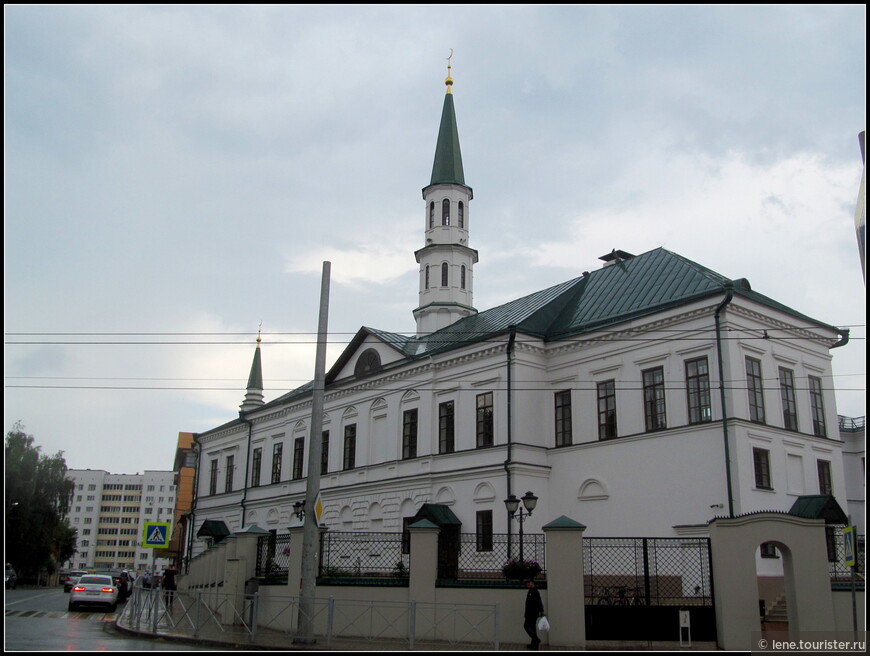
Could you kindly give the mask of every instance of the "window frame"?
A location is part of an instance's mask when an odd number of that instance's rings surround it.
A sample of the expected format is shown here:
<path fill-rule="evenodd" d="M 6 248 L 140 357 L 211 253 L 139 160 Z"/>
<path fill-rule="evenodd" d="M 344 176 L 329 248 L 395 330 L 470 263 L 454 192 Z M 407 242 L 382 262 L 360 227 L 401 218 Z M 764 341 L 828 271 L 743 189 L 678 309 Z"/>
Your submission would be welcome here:
<path fill-rule="evenodd" d="M 262 447 L 257 447 L 253 449 L 252 456 L 252 468 L 251 487 L 259 487 L 260 485 L 262 465 Z"/>
<path fill-rule="evenodd" d="M 329 458 L 329 444 L 330 434 L 329 430 L 325 430 L 322 432 L 321 451 L 321 475 L 328 474 Z"/>
<path fill-rule="evenodd" d="M 233 491 L 233 481 L 235 465 L 234 462 L 234 455 L 226 455 L 225 488 L 225 493 L 229 493 Z"/>
<path fill-rule="evenodd" d="M 280 483 L 281 479 L 281 474 L 283 455 L 283 442 L 277 442 L 273 444 L 271 468 L 271 476 L 270 480 L 272 484 Z"/>
<path fill-rule="evenodd" d="M 774 490 L 773 486 L 770 463 L 770 450 L 759 447 L 752 447 L 753 453 L 753 460 L 754 480 L 756 489 L 767 490 Z"/>
<path fill-rule="evenodd" d="M 298 480 L 303 478 L 304 462 L 304 436 L 294 438 L 294 449 L 292 475 L 292 480 Z"/>
<path fill-rule="evenodd" d="M 795 393 L 794 372 L 793 370 L 780 366 L 778 369 L 783 413 L 783 425 L 786 430 L 799 431 L 798 418 L 798 412 Z"/>
<path fill-rule="evenodd" d="M 494 396 L 492 391 L 479 394 L 476 397 L 476 419 L 475 426 L 476 444 L 477 448 L 482 448 L 494 446 Z"/>
<path fill-rule="evenodd" d="M 450 226 L 450 200 L 446 198 L 442 200 L 442 211 L 441 226 Z"/>
<path fill-rule="evenodd" d="M 823 495 L 833 495 L 833 485 L 831 461 L 823 459 L 817 459 L 817 472 L 819 487 L 819 493 Z"/>
<path fill-rule="evenodd" d="M 453 453 L 455 450 L 455 401 L 451 400 L 439 403 L 438 427 L 439 445 L 439 454 Z"/>
<path fill-rule="evenodd" d="M 813 429 L 813 435 L 820 437 L 827 438 L 827 434 L 825 417 L 824 394 L 821 378 L 816 376 L 808 376 L 808 381 Z"/>
<path fill-rule="evenodd" d="M 712 421 L 712 398 L 711 394 L 709 362 L 707 356 L 703 356 L 684 361 L 687 393 L 688 422 L 690 425 L 695 424 L 707 423 Z M 704 372 L 699 371 L 703 362 Z"/>
<path fill-rule="evenodd" d="M 642 371 L 645 426 L 647 433 L 667 429 L 665 382 L 664 366 L 660 366 Z M 654 375 L 652 381 L 647 379 Z"/>
<path fill-rule="evenodd" d="M 598 432 L 599 440 L 611 439 L 618 436 L 616 401 L 616 394 L 615 379 L 600 382 L 596 384 L 597 396 L 598 426 Z"/>
<path fill-rule="evenodd" d="M 493 552 L 493 510 L 482 510 L 476 512 L 476 529 L 475 533 L 476 539 L 476 552 Z"/>
<path fill-rule="evenodd" d="M 747 355 L 745 358 L 745 368 L 747 387 L 749 410 L 749 420 L 755 423 L 765 424 L 765 410 L 763 388 L 763 372 L 761 360 Z"/>
<path fill-rule="evenodd" d="M 572 398 L 571 389 L 557 391 L 554 394 L 554 425 L 555 447 L 569 446 L 573 443 Z"/>
<path fill-rule="evenodd" d="M 355 458 L 356 449 L 357 425 L 355 424 L 349 424 L 344 427 L 343 460 L 343 471 L 353 470 L 356 466 Z"/>
<path fill-rule="evenodd" d="M 209 484 L 209 495 L 213 496 L 217 494 L 217 486 L 218 464 L 218 458 L 214 458 L 210 461 Z"/>
<path fill-rule="evenodd" d="M 417 457 L 417 445 L 419 414 L 417 408 L 411 408 L 403 411 L 402 424 L 402 459 L 411 459 Z"/>
<path fill-rule="evenodd" d="M 441 265 L 441 287 L 449 287 L 449 266 L 447 262 L 443 262 Z"/>

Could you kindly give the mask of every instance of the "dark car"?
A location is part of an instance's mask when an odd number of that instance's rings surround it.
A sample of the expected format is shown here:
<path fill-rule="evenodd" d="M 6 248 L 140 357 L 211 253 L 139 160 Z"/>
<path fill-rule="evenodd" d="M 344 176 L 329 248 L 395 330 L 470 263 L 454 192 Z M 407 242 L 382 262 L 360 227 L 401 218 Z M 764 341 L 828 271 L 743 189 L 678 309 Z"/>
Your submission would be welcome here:
<path fill-rule="evenodd" d="M 122 580 L 121 577 L 121 570 L 99 570 L 94 573 L 100 575 L 104 575 L 111 576 L 116 587 L 120 588 Z"/>
<path fill-rule="evenodd" d="M 88 574 L 88 572 L 83 570 L 74 570 L 66 573 L 66 577 L 63 582 L 64 586 L 64 592 L 70 592 L 73 586 L 81 576 Z"/>
<path fill-rule="evenodd" d="M 5 568 L 5 589 L 15 589 L 17 584 L 17 575 L 14 569 L 10 563 L 6 563 Z"/>

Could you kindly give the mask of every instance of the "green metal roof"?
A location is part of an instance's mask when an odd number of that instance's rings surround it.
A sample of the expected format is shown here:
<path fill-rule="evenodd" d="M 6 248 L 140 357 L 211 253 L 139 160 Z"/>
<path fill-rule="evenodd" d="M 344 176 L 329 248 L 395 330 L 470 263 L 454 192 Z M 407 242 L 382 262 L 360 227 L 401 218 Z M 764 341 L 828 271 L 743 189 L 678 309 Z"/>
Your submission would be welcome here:
<path fill-rule="evenodd" d="M 810 519 L 824 519 L 826 524 L 844 525 L 848 523 L 848 517 L 832 495 L 807 495 L 798 497 L 788 514 Z"/>
<path fill-rule="evenodd" d="M 413 524 L 422 520 L 427 520 L 440 527 L 449 526 L 460 526 L 461 522 L 447 505 L 432 503 L 424 503 L 416 514 L 413 519 Z"/>
<path fill-rule="evenodd" d="M 452 94 L 446 93 L 444 102 L 430 184 L 457 184 L 465 186 L 464 174 L 463 170 L 459 139 Z"/>
<path fill-rule="evenodd" d="M 254 389 L 263 390 L 263 384 L 260 347 L 258 343 L 253 360 L 251 369 L 247 385 L 247 389 Z"/>
<path fill-rule="evenodd" d="M 518 333 L 539 338 L 546 342 L 567 339 L 713 296 L 724 298 L 726 286 L 730 286 L 735 296 L 741 296 L 814 325 L 839 333 L 844 331 L 815 320 L 752 290 L 745 278 L 733 281 L 666 249 L 658 248 L 638 256 L 630 257 L 570 280 L 491 309 L 464 318 L 436 332 L 418 338 L 363 327 L 327 375 L 328 386 L 367 335 L 374 335 L 406 357 L 400 363 L 459 348 L 505 335 L 514 327 Z M 263 406 L 267 407 L 310 394 L 313 385 L 309 383 Z"/>

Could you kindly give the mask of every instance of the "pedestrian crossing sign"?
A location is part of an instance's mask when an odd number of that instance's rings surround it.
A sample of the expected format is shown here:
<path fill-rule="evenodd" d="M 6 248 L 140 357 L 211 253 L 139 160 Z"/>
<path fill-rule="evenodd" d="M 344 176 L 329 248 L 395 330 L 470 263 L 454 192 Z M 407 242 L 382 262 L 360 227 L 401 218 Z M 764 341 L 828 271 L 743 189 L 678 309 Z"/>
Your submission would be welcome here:
<path fill-rule="evenodd" d="M 171 522 L 146 522 L 144 525 L 142 548 L 168 548 L 170 535 Z"/>

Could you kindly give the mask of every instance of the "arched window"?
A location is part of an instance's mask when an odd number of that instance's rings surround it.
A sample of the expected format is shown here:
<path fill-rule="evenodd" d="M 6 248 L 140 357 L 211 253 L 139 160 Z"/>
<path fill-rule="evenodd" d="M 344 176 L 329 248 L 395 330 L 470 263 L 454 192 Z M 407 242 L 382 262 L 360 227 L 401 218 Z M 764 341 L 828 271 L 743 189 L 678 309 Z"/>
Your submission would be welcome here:
<path fill-rule="evenodd" d="M 375 349 L 370 348 L 364 351 L 360 356 L 355 366 L 354 375 L 358 377 L 377 372 L 381 369 L 381 362 L 379 354 Z"/>
<path fill-rule="evenodd" d="M 442 202 L 442 226 L 450 226 L 450 218 L 449 214 L 450 210 L 450 204 L 448 199 L 444 199 Z"/>
<path fill-rule="evenodd" d="M 428 290 L 430 285 L 430 269 L 429 265 L 426 265 L 425 270 L 425 285 L 424 289 Z"/>
<path fill-rule="evenodd" d="M 434 228 L 434 224 L 435 206 L 434 201 L 431 201 L 429 209 L 429 229 Z"/>
<path fill-rule="evenodd" d="M 458 228 L 464 228 L 464 204 L 460 201 L 458 204 Z"/>
<path fill-rule="evenodd" d="M 448 265 L 445 261 L 441 266 L 441 287 L 448 287 Z"/>
<path fill-rule="evenodd" d="M 461 289 L 465 289 L 466 287 L 466 268 L 463 264 L 461 267 L 460 285 Z"/>

